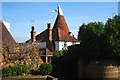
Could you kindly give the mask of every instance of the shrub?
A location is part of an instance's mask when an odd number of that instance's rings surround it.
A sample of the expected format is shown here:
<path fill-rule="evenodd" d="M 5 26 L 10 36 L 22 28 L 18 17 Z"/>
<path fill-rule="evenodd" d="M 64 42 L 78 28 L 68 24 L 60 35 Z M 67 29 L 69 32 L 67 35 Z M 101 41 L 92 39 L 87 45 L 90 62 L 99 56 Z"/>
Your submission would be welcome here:
<path fill-rule="evenodd" d="M 5 77 L 9 77 L 21 75 L 28 73 L 28 72 L 30 68 L 28 65 L 23 65 L 19 64 L 15 66 L 11 66 L 4 68 L 3 66 L 2 71 L 2 77 L 4 78 Z"/>
<path fill-rule="evenodd" d="M 28 65 L 23 65 L 23 73 L 26 73 L 24 74 L 28 73 L 28 72 L 30 68 Z"/>
<path fill-rule="evenodd" d="M 2 68 L 2 77 L 11 77 L 12 75 L 12 71 L 10 67 L 6 67 L 8 68 Z"/>
<path fill-rule="evenodd" d="M 17 72 L 18 70 L 16 66 L 10 66 L 10 68 L 12 72 L 12 74 L 11 72 L 12 76 L 17 76 Z"/>
<path fill-rule="evenodd" d="M 40 67 L 40 73 L 43 75 L 47 75 L 51 73 L 53 68 L 51 64 L 47 63 L 43 63 L 45 64 L 41 64 Z"/>
<path fill-rule="evenodd" d="M 18 72 L 17 73 L 18 75 L 22 75 L 28 73 L 30 67 L 26 65 L 17 65 Z"/>
<path fill-rule="evenodd" d="M 37 72 L 33 69 L 32 68 L 29 72 L 29 74 L 35 75 L 36 73 Z"/>
<path fill-rule="evenodd" d="M 23 65 L 19 65 L 17 66 L 18 72 L 17 73 L 18 75 L 22 75 L 24 73 L 23 70 L 24 66 Z"/>

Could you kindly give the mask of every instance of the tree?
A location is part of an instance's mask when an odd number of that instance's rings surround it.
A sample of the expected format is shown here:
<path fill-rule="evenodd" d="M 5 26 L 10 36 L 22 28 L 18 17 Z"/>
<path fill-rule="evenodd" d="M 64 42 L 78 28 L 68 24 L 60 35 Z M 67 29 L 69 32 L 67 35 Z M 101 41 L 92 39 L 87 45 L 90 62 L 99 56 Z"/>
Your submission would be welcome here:
<path fill-rule="evenodd" d="M 105 25 L 101 22 L 92 22 L 86 25 L 86 24 L 81 25 L 79 30 L 78 39 L 81 40 L 81 44 L 77 45 L 75 45 L 69 46 L 67 50 L 65 51 L 56 51 L 53 56 L 52 61 L 54 77 L 55 76 L 59 78 L 63 78 L 61 80 L 65 79 L 67 80 L 69 78 L 75 80 L 77 74 L 78 64 L 77 66 L 78 60 L 80 60 L 81 59 L 84 64 L 88 64 L 90 58 L 91 59 L 115 59 L 120 57 L 120 16 L 116 16 L 112 18 L 114 19 L 109 19 Z"/>
<path fill-rule="evenodd" d="M 109 44 L 109 49 L 110 47 L 111 53 L 112 53 L 116 56 L 120 56 L 120 16 L 116 16 L 118 15 L 114 16 L 111 20 L 111 18 L 108 19 L 105 26 L 105 29 L 107 36 Z"/>
<path fill-rule="evenodd" d="M 88 57 L 86 56 L 93 57 L 98 59 L 102 59 L 102 58 L 106 59 L 110 59 L 113 58 L 111 59 L 115 58 L 114 59 L 119 57 L 120 55 L 120 16 L 116 16 L 118 15 L 114 16 L 111 20 L 111 18 L 108 19 L 105 25 L 102 24 L 104 23 L 98 22 L 99 23 L 93 22 L 92 22 L 86 25 L 84 24 L 80 27 L 79 32 L 78 39 L 80 39 L 82 41 L 80 47 L 81 50 L 82 48 L 81 55 L 83 52 L 84 56 Z"/>
<path fill-rule="evenodd" d="M 80 47 L 82 49 L 82 53 L 83 53 L 85 57 L 90 57 L 94 58 L 92 57 L 99 59 L 104 58 L 102 57 L 106 57 L 107 59 L 109 51 L 108 45 L 109 45 L 107 41 L 108 40 L 106 36 L 107 36 L 105 32 L 104 25 L 102 22 L 92 22 L 86 25 L 84 23 L 80 28 L 79 32 L 78 39 L 82 41 Z"/>

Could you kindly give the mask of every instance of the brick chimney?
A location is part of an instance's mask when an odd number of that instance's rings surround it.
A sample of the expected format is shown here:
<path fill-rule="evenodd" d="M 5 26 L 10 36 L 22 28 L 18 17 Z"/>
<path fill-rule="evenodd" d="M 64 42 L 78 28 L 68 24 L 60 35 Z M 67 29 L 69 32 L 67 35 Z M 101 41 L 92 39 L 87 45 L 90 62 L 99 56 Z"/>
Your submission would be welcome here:
<path fill-rule="evenodd" d="M 35 42 L 36 38 L 36 35 L 35 26 L 32 26 L 31 37 L 32 42 Z"/>
<path fill-rule="evenodd" d="M 51 23 L 49 23 L 47 24 L 48 30 L 48 40 L 51 41 L 52 41 L 52 34 Z"/>

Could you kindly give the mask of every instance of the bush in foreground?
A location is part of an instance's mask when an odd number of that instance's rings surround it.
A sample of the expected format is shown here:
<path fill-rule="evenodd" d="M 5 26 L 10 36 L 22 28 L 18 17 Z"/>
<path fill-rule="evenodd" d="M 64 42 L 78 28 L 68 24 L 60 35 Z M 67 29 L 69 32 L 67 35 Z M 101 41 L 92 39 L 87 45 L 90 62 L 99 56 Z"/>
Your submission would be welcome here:
<path fill-rule="evenodd" d="M 27 74 L 30 68 L 28 65 L 23 65 L 19 64 L 15 66 L 11 66 L 4 68 L 2 68 L 2 76 L 3 78 L 6 77 L 18 76 L 19 75 Z"/>
<path fill-rule="evenodd" d="M 47 63 L 43 63 L 45 64 L 41 64 L 40 67 L 40 73 L 43 75 L 47 75 L 51 73 L 53 68 L 51 64 Z"/>
<path fill-rule="evenodd" d="M 6 67 L 8 68 L 2 68 L 2 77 L 11 77 L 12 75 L 12 71 L 10 67 Z"/>

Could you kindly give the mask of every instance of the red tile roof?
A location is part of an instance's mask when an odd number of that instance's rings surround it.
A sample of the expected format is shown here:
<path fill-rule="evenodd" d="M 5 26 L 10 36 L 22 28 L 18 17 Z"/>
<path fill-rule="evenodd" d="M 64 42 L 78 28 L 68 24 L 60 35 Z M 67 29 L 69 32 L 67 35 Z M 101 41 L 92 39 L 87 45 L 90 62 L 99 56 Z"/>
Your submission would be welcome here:
<path fill-rule="evenodd" d="M 62 30 L 58 28 L 54 28 L 53 30 L 52 28 L 52 37 L 53 41 L 79 41 L 79 40 L 69 34 L 63 30 Z M 40 42 L 44 42 L 49 41 L 48 38 L 49 34 L 48 36 L 48 31 L 46 30 L 36 36 L 36 41 Z"/>
<path fill-rule="evenodd" d="M 58 15 L 55 22 L 53 29 L 56 28 L 60 28 L 60 29 L 65 31 L 66 32 L 70 32 L 66 22 L 64 16 L 62 15 Z"/>
<path fill-rule="evenodd" d="M 79 41 L 79 40 L 72 36 L 68 33 L 63 30 L 59 29 L 58 28 L 59 32 L 58 30 L 59 36 L 59 40 L 62 41 Z"/>
<path fill-rule="evenodd" d="M 52 55 L 54 53 L 48 49 L 46 49 L 46 55 Z"/>
<path fill-rule="evenodd" d="M 48 41 L 48 29 L 46 29 L 46 30 L 42 32 L 36 36 L 36 41 L 38 41 L 43 42 Z"/>
<path fill-rule="evenodd" d="M 70 31 L 69 30 L 67 24 L 63 15 L 58 15 L 53 28 L 52 31 L 52 37 L 53 41 L 79 41 L 79 40 L 69 34 Z M 42 42 L 49 41 L 48 38 L 49 34 L 48 36 L 48 29 L 46 29 L 46 30 L 36 36 L 36 41 L 41 41 Z"/>
<path fill-rule="evenodd" d="M 11 44 L 9 43 L 14 44 L 16 43 L 14 39 L 10 33 L 5 26 L 3 22 L 4 21 L 0 21 L 0 33 L 2 30 L 2 42 L 3 46 L 5 44 Z"/>

